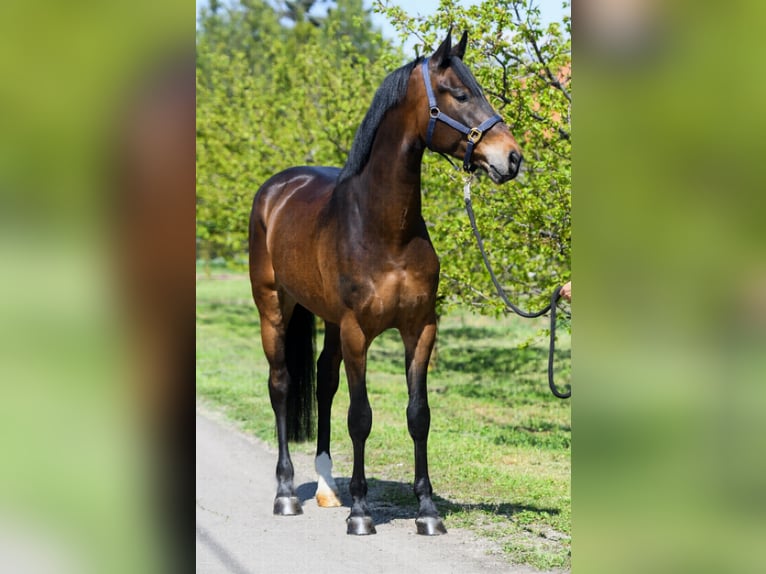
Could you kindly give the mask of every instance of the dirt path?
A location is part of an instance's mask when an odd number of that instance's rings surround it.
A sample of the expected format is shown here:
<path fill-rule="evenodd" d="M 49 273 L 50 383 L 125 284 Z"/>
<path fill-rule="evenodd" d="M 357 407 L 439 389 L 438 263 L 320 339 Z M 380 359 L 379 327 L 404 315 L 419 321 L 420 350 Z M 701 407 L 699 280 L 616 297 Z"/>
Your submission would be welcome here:
<path fill-rule="evenodd" d="M 415 534 L 414 520 L 395 518 L 376 524 L 377 535 L 363 537 L 348 536 L 345 532 L 348 500 L 344 494 L 344 508 L 318 508 L 313 497 L 316 484 L 312 458 L 299 453 L 293 455 L 299 497 L 304 501 L 304 515 L 291 517 L 276 517 L 271 513 L 276 481 L 273 475 L 277 457 L 273 448 L 240 432 L 215 413 L 198 406 L 196 422 L 196 571 L 202 574 L 247 574 L 282 572 L 299 573 L 355 574 L 448 573 L 462 574 L 485 573 L 531 574 L 536 570 L 508 565 L 492 543 L 461 529 L 450 529 L 446 536 L 424 537 Z M 345 490 L 346 481 L 339 481 L 340 489 Z"/>

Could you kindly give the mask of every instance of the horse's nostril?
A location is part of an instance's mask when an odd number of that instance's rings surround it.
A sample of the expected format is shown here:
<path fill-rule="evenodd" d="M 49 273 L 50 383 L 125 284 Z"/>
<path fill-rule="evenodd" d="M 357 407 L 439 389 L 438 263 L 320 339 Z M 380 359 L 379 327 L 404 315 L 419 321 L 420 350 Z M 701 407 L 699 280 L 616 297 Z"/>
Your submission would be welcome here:
<path fill-rule="evenodd" d="M 515 150 L 513 150 L 509 155 L 509 159 L 510 163 L 518 167 L 521 164 L 523 157 L 520 153 Z"/>

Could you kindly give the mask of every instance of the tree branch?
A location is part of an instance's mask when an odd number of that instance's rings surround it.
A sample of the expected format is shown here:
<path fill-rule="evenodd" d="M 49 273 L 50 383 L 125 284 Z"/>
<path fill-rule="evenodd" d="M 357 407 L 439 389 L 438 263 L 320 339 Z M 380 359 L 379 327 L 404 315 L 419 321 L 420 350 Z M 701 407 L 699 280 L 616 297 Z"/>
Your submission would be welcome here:
<path fill-rule="evenodd" d="M 488 295 L 469 284 L 459 280 L 445 273 L 442 273 L 441 276 L 454 284 L 464 288 L 472 292 L 476 296 L 482 300 L 489 302 L 496 302 L 495 297 Z"/>
<path fill-rule="evenodd" d="M 525 35 L 531 44 L 537 58 L 538 62 L 542 65 L 551 86 L 560 90 L 568 101 L 571 103 L 571 96 L 564 87 L 552 73 L 547 62 L 543 56 L 539 46 L 533 33 L 532 34 L 527 27 Z M 521 18 L 517 3 L 514 1 L 513 8 L 520 25 L 521 22 Z M 529 24 L 529 19 L 527 13 L 527 24 Z"/>
<path fill-rule="evenodd" d="M 487 90 L 487 94 L 501 101 L 505 105 L 510 104 L 512 101 L 503 94 L 498 93 L 491 90 Z M 571 140 L 571 134 L 560 126 L 555 126 L 559 134 L 562 139 Z M 538 121 L 546 123 L 551 123 L 541 116 L 531 111 L 528 111 L 529 115 L 534 119 Z"/>
<path fill-rule="evenodd" d="M 571 138 L 570 133 L 565 130 L 559 126 L 555 126 L 559 134 L 563 139 L 570 140 Z M 548 123 L 546 119 L 533 112 L 529 111 L 530 116 L 539 121 Z"/>

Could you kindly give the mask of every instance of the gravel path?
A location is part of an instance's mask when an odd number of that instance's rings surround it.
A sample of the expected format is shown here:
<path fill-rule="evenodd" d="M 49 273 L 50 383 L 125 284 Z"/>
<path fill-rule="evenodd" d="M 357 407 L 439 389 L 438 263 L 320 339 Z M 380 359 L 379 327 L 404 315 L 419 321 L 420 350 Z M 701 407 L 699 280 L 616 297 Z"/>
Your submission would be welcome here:
<path fill-rule="evenodd" d="M 452 528 L 446 536 L 428 537 L 415 535 L 414 519 L 393 518 L 380 523 L 376 520 L 377 535 L 361 537 L 348 536 L 345 532 L 345 519 L 348 513 L 348 495 L 342 492 L 345 506 L 338 508 L 319 508 L 313 497 L 316 485 L 312 457 L 299 453 L 293 454 L 299 496 L 304 502 L 304 515 L 282 518 L 271 513 L 276 484 L 274 474 L 276 451 L 264 443 L 240 432 L 218 414 L 198 406 L 196 423 L 196 571 L 203 574 L 309 573 L 398 574 L 403 573 L 454 574 L 492 573 L 531 574 L 537 570 L 507 564 L 491 541 L 479 538 L 468 531 Z M 348 480 L 338 480 L 341 491 L 345 490 Z"/>

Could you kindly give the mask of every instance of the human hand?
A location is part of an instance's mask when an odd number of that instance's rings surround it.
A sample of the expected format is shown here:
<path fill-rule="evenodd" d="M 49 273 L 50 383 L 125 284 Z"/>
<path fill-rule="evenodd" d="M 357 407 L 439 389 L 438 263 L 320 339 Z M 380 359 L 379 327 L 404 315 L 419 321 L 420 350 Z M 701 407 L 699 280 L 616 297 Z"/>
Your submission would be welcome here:
<path fill-rule="evenodd" d="M 562 287 L 560 291 L 560 297 L 565 299 L 569 302 L 571 303 L 571 280 L 564 285 Z"/>

